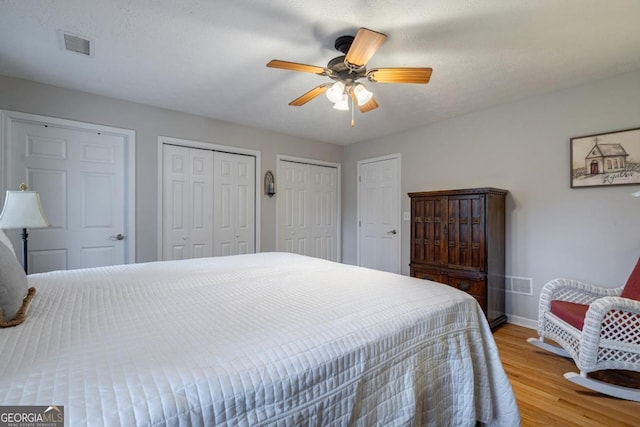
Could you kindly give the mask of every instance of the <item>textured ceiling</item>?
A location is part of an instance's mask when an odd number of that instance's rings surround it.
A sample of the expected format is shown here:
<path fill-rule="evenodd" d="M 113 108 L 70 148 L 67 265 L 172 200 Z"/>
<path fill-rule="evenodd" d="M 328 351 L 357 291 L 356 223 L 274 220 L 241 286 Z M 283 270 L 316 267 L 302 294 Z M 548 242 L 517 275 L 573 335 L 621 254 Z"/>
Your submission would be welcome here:
<path fill-rule="evenodd" d="M 640 69 L 640 0 L 316 0 L 312 1 L 290 0 L 55 0 L 1 0 L 0 5 L 0 74 L 11 76 L 205 116 L 335 144 L 346 144 L 380 137 L 491 106 L 635 70 Z M 279 59 L 322 66 L 339 54 L 332 46 L 337 35 L 354 34 L 360 26 L 388 34 L 388 39 L 369 62 L 369 67 L 425 66 L 434 68 L 428 85 L 367 83 L 381 107 L 366 114 L 355 113 L 356 127 L 350 128 L 350 112 L 336 111 L 323 95 L 298 108 L 286 104 L 319 84 L 330 81 L 327 77 L 264 67 L 270 59 Z M 59 29 L 90 38 L 95 49 L 92 58 L 63 51 L 59 38 Z"/>

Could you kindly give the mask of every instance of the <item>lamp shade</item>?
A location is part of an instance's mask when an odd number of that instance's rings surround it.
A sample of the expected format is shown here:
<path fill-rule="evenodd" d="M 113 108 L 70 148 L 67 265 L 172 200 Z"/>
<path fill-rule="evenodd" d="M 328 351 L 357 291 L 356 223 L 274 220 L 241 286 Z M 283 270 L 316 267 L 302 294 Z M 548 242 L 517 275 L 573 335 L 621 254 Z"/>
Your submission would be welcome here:
<path fill-rule="evenodd" d="M 0 229 L 39 228 L 49 227 L 50 225 L 43 211 L 40 200 L 39 193 L 35 191 L 7 191 L 3 209 L 0 215 Z"/>

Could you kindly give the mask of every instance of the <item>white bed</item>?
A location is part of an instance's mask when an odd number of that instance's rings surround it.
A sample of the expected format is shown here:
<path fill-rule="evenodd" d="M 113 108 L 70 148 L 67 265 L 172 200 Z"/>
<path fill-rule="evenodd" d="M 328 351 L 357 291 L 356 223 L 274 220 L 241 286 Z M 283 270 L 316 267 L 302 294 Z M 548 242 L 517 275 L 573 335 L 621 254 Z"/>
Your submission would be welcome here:
<path fill-rule="evenodd" d="M 64 405 L 66 425 L 199 425 L 203 426 L 382 425 L 474 425 L 477 420 L 490 425 L 519 426 L 519 413 L 487 322 L 474 299 L 448 286 L 417 279 L 285 253 L 265 253 L 239 256 L 140 264 L 30 275 L 28 284 L 38 289 L 24 324 L 0 330 L 0 405 Z"/>

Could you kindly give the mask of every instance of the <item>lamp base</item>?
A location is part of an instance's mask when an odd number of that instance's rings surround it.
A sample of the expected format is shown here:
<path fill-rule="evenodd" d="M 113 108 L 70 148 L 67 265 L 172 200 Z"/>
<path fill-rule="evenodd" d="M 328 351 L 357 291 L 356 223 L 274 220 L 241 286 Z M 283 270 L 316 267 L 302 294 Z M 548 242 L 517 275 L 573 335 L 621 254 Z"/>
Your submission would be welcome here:
<path fill-rule="evenodd" d="M 28 242 L 28 236 L 27 229 L 23 227 L 21 236 L 23 241 L 22 245 L 23 253 L 23 265 L 25 273 L 26 274 L 28 274 L 28 245 L 27 240 Z"/>

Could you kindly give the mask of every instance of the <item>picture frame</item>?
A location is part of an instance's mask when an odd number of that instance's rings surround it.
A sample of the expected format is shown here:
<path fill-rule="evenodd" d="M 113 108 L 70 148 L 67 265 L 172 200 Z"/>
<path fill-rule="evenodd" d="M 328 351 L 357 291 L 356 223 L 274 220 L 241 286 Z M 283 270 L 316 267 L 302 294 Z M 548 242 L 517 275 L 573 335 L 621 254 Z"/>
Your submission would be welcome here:
<path fill-rule="evenodd" d="M 636 128 L 570 138 L 570 182 L 571 188 L 595 187 L 640 184 L 640 128 Z"/>

